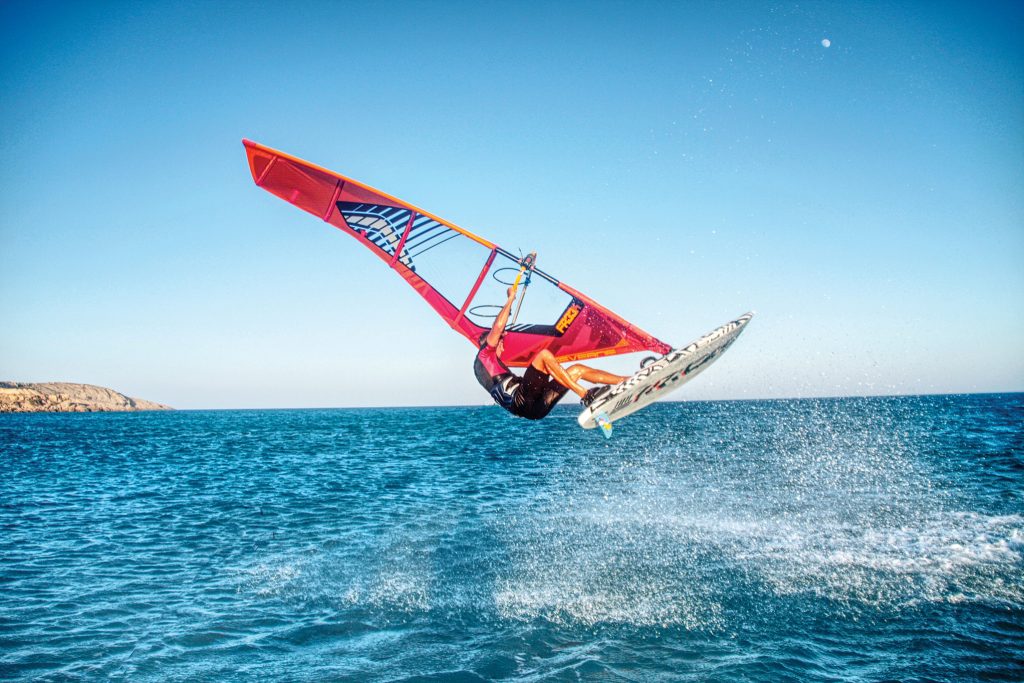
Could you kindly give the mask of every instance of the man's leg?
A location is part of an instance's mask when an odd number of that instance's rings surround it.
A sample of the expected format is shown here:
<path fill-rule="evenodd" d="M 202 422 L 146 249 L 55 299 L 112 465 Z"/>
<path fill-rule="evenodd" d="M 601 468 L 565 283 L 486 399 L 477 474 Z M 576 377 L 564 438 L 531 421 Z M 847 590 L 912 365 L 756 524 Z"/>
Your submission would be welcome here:
<path fill-rule="evenodd" d="M 579 379 L 598 384 L 615 384 L 627 378 L 579 364 L 573 365 L 567 370 L 563 369 L 550 351 L 544 349 L 535 356 L 531 364 L 535 368 L 549 375 L 560 384 L 570 389 L 582 397 L 586 395 L 586 390 L 578 384 Z"/>
<path fill-rule="evenodd" d="M 580 364 L 577 364 L 569 367 L 566 371 L 573 380 L 578 382 L 581 379 L 596 384 L 616 384 L 628 378 Z"/>
<path fill-rule="evenodd" d="M 578 384 L 579 383 L 564 370 L 551 352 L 544 348 L 535 356 L 531 362 L 532 367 L 550 376 L 561 385 L 566 387 L 582 397 L 586 394 L 586 390 Z"/>

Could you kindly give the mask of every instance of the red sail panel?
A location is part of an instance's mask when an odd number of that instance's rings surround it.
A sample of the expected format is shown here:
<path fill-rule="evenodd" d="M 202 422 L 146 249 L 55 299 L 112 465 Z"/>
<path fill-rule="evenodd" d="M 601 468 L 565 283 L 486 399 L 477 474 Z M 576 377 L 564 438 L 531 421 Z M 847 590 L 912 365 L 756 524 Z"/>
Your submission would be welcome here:
<path fill-rule="evenodd" d="M 403 201 L 348 178 L 248 140 L 243 140 L 254 180 L 258 186 L 325 221 L 358 240 L 402 276 L 447 324 L 475 344 L 482 333 L 489 329 L 505 298 L 505 289 L 514 279 L 520 268 L 517 257 L 489 241 Z M 518 321 L 507 330 L 503 360 L 511 367 L 525 367 L 539 350 L 548 348 L 561 362 L 646 350 L 667 354 L 670 347 L 543 271 L 534 270 Z"/>

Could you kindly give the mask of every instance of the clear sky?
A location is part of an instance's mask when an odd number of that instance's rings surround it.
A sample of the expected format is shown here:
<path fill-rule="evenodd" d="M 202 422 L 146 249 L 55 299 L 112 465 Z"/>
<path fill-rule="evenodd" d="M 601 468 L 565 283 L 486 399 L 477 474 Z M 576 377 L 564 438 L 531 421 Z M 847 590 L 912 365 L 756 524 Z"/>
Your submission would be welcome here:
<path fill-rule="evenodd" d="M 253 185 L 240 140 L 247 137 L 379 187 L 516 251 L 538 250 L 540 266 L 671 344 L 682 345 L 749 309 L 758 314 L 732 351 L 675 397 L 696 399 L 1024 390 L 1024 7 L 1019 3 L 891 3 L 425 2 L 114 2 L 0 4 L 0 380 L 90 382 L 181 408 L 487 404 L 471 373 L 473 347 L 448 329 L 399 277 L 355 241 Z M 606 364 L 614 369 L 635 368 L 635 356 Z"/>

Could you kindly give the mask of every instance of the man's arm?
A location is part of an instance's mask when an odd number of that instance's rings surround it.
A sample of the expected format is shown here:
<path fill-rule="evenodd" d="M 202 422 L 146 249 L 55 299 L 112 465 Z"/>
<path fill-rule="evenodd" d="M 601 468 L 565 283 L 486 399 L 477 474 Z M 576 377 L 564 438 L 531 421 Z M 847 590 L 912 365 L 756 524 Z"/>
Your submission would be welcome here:
<path fill-rule="evenodd" d="M 516 286 L 514 285 L 507 290 L 508 298 L 506 302 L 497 316 L 489 334 L 486 338 L 485 343 L 489 346 L 496 347 L 503 333 L 509 317 L 512 305 L 515 299 L 516 293 Z"/>

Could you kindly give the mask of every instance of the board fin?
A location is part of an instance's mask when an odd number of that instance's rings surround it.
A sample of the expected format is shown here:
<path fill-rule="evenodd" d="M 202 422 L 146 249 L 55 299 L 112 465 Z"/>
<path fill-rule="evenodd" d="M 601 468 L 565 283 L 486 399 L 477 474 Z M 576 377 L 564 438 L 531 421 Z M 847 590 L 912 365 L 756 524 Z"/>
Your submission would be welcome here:
<path fill-rule="evenodd" d="M 594 416 L 594 419 L 600 429 L 602 434 L 606 440 L 612 438 L 613 429 L 613 425 L 606 413 L 602 411 L 598 413 Z"/>

